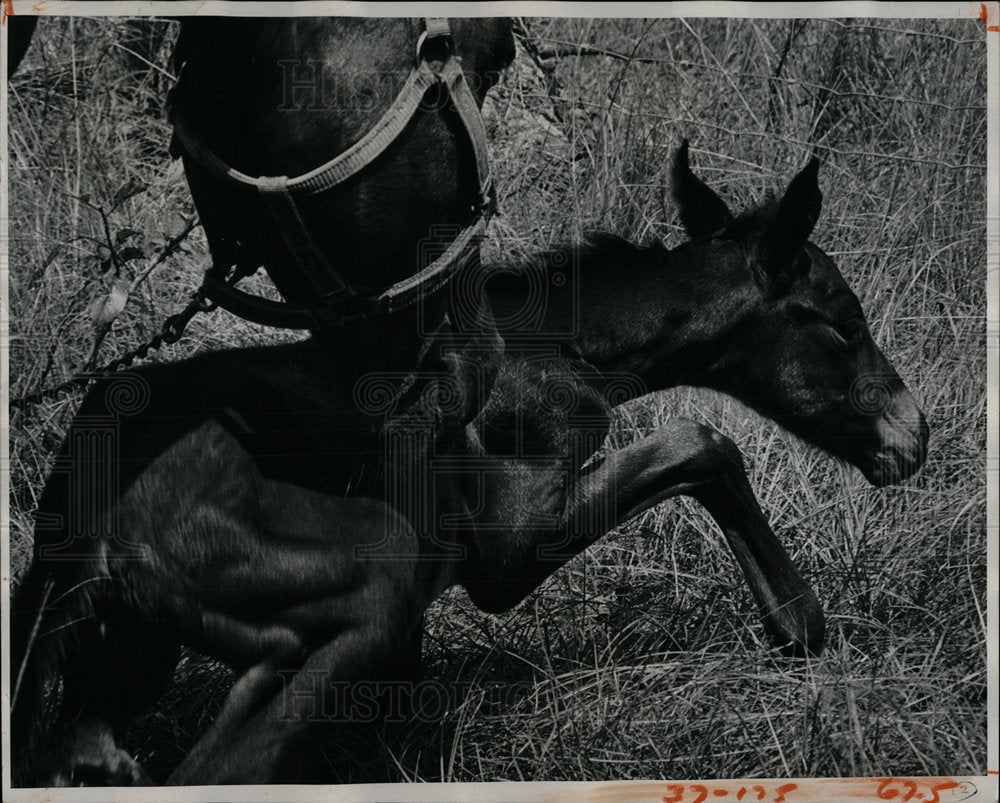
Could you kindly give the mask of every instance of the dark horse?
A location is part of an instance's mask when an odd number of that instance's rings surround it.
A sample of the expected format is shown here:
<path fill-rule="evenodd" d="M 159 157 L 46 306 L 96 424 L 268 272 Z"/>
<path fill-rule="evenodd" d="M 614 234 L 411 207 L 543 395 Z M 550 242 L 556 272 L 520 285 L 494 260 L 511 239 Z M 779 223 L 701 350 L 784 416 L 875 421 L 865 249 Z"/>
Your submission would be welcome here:
<path fill-rule="evenodd" d="M 737 216 L 689 170 L 686 143 L 674 163 L 675 197 L 691 240 L 672 250 L 603 236 L 546 254 L 530 264 L 498 266 L 477 285 L 456 285 L 452 305 L 489 300 L 507 345 L 482 411 L 465 426 L 444 371 L 405 398 L 380 390 L 386 374 L 367 375 L 350 388 L 325 361 L 323 340 L 202 355 L 179 364 L 152 366 L 107 380 L 88 393 L 40 503 L 34 565 L 14 601 L 14 655 L 25 660 L 14 706 L 14 744 L 50 750 L 41 764 L 15 753 L 15 776 L 35 783 L 142 782 L 140 768 L 114 742 L 130 719 L 158 696 L 184 642 L 231 665 L 239 677 L 214 723 L 168 783 L 276 782 L 314 778 L 317 735 L 339 718 L 325 707 L 331 687 L 357 689 L 359 706 L 372 702 L 379 681 L 399 677 L 403 656 L 420 632 L 422 611 L 444 588 L 460 583 L 487 612 L 509 610 L 575 553 L 629 518 L 675 494 L 695 497 L 717 521 L 741 566 L 775 644 L 795 654 L 821 651 L 824 625 L 820 605 L 776 538 L 751 492 L 736 445 L 703 424 L 677 419 L 620 451 L 600 452 L 613 404 L 678 383 L 705 386 L 731 394 L 810 442 L 857 466 L 875 486 L 902 481 L 925 460 L 929 430 L 912 397 L 871 338 L 860 305 L 829 257 L 808 240 L 822 203 L 815 160 L 794 178 L 782 199 Z M 348 394 L 385 423 L 373 441 L 329 402 Z M 471 387 L 480 364 L 460 350 L 447 352 Z M 43 718 L 46 689 L 62 683 L 55 717 Z M 113 462 L 95 444 L 114 444 Z"/>
<path fill-rule="evenodd" d="M 453 343 L 442 285 L 457 268 L 474 269 L 479 259 L 476 239 L 443 270 L 427 275 L 453 240 L 462 241 L 489 201 L 483 142 L 468 122 L 514 54 L 511 21 L 330 18 L 183 18 L 175 52 L 180 78 L 169 99 L 176 132 L 174 151 L 183 157 L 189 185 L 208 237 L 213 259 L 211 300 L 280 325 L 288 321 L 290 308 L 235 295 L 227 280 L 237 280 L 264 266 L 296 315 L 291 324 L 314 331 L 316 371 L 333 373 L 346 393 L 333 392 L 322 401 L 328 412 L 335 409 L 347 437 L 337 447 L 360 458 L 377 447 L 382 418 L 358 409 L 350 390 L 362 374 L 382 371 L 398 397 L 406 388 L 419 395 L 413 370 L 419 365 L 461 381 L 453 358 L 427 355 L 431 344 Z M 342 168 L 335 185 L 293 194 L 284 177 L 308 176 L 344 153 L 355 155 L 349 170 Z M 215 407 L 199 390 L 177 387 L 177 420 L 210 416 Z M 366 490 L 351 468 L 324 478 L 324 490 L 340 494 Z M 177 435 L 150 420 L 146 443 L 153 456 Z M 130 482 L 138 454 L 124 454 L 99 461 Z M 275 459 L 272 472 L 293 481 L 302 476 L 302 464 L 286 455 Z M 496 360 L 499 339 L 487 322 L 477 365 Z M 33 26 L 19 25 L 18 56 L 23 54 Z M 473 394 L 463 393 L 468 418 L 482 406 Z M 255 456 L 273 451 L 258 432 L 252 452 Z M 45 566 L 48 558 L 36 548 L 34 566 Z M 265 182 L 234 182 L 236 173 Z M 105 736 L 95 732 L 90 742 L 98 745 Z M 463 342 L 480 343 L 479 331 Z M 286 389 L 295 397 L 295 379 Z M 93 500 L 102 510 L 108 499 Z"/>

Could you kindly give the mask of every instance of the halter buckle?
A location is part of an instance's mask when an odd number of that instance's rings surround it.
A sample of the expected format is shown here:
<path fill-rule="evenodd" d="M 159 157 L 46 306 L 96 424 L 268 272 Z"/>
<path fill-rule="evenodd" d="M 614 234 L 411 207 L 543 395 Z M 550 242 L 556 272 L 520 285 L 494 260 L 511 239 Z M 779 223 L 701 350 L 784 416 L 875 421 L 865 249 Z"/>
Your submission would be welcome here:
<path fill-rule="evenodd" d="M 425 29 L 418 38 L 415 50 L 416 64 L 418 65 L 425 60 L 424 48 L 430 42 L 439 40 L 443 42 L 445 51 L 441 60 L 445 60 L 453 51 L 452 38 L 449 24 L 446 18 L 425 18 Z"/>

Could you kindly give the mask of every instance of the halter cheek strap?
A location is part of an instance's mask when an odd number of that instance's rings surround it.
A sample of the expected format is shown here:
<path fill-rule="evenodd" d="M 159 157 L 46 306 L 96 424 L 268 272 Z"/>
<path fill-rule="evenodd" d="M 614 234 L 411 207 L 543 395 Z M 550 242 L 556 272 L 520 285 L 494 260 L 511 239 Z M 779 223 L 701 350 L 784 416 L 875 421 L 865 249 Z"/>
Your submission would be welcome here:
<path fill-rule="evenodd" d="M 421 295 L 441 286 L 469 260 L 468 252 L 477 245 L 494 206 L 486 135 L 478 105 L 452 48 L 450 26 L 445 18 L 427 18 L 417 46 L 417 63 L 391 107 L 357 143 L 328 162 L 298 177 L 255 177 L 240 172 L 217 157 L 197 135 L 183 111 L 177 105 L 170 108 L 170 121 L 185 152 L 207 171 L 225 181 L 258 191 L 276 222 L 288 251 L 321 301 L 317 307 L 295 306 L 247 294 L 209 272 L 204 285 L 209 297 L 234 314 L 262 324 L 290 328 L 315 328 L 335 325 L 352 319 L 398 310 L 415 302 Z M 415 275 L 394 285 L 376 298 L 366 298 L 357 293 L 336 271 L 310 234 L 295 199 L 334 189 L 378 158 L 401 133 L 418 110 L 429 89 L 440 85 L 462 123 L 474 156 L 478 192 L 475 223 L 465 229 L 444 254 Z M 437 41 L 445 46 L 447 54 L 442 62 L 428 60 L 427 53 Z"/>

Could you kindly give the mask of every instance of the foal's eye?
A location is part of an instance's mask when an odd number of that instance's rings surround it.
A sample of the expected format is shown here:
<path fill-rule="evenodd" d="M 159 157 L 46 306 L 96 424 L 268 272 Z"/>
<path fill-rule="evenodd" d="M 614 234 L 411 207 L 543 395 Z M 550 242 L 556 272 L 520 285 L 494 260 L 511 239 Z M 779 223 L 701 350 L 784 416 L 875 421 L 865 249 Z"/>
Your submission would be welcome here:
<path fill-rule="evenodd" d="M 836 324 L 831 327 L 835 339 L 838 345 L 844 348 L 852 348 L 858 345 L 861 341 L 864 331 L 863 323 L 858 319 L 854 318 Z"/>

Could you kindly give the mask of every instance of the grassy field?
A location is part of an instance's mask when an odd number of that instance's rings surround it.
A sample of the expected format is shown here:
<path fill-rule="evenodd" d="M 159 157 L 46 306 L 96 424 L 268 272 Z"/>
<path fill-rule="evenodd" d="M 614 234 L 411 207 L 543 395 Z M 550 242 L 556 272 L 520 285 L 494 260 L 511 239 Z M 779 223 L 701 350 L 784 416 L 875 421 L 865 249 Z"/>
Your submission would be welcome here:
<path fill-rule="evenodd" d="M 983 30 L 972 21 L 533 20 L 526 46 L 539 62 L 514 69 L 487 114 L 504 213 L 492 226 L 488 255 L 507 258 L 601 227 L 635 239 L 683 239 L 666 190 L 668 157 L 683 135 L 690 139 L 695 168 L 736 210 L 782 188 L 816 150 L 825 207 L 812 239 L 835 259 L 861 300 L 874 336 L 923 407 L 932 431 L 930 458 L 920 474 L 903 485 L 873 490 L 858 473 L 818 453 L 731 400 L 687 388 L 642 399 L 621 409 L 613 440 L 624 445 L 677 414 L 708 422 L 738 442 L 765 512 L 826 607 L 829 649 L 808 663 L 780 660 L 767 647 L 744 582 L 720 534 L 699 507 L 682 500 L 657 507 L 578 558 L 508 616 L 482 615 L 456 589 L 429 611 L 425 661 L 428 677 L 458 694 L 441 716 L 417 725 L 391 746 L 394 778 L 461 781 L 984 773 L 986 768 L 985 273 L 986 56 Z M 88 307 L 107 293 L 105 229 L 136 251 L 125 272 L 134 279 L 195 214 L 180 170 L 167 157 L 169 129 L 160 110 L 169 69 L 165 42 L 148 69 L 129 70 L 121 44 L 127 21 L 44 20 L 27 59 L 9 86 L 11 397 L 62 381 L 87 364 L 94 342 Z M 30 552 L 32 515 L 55 449 L 80 399 L 68 397 L 11 417 L 10 532 L 13 574 L 18 577 Z M 191 744 L 229 679 L 222 669 L 188 657 L 166 701 L 132 738 L 140 761 L 165 768 Z M 200 229 L 135 288 L 100 352 L 102 361 L 150 337 L 197 285 L 207 255 Z M 182 341 L 157 357 L 174 360 L 198 351 L 288 338 L 219 313 L 194 319 Z"/>

